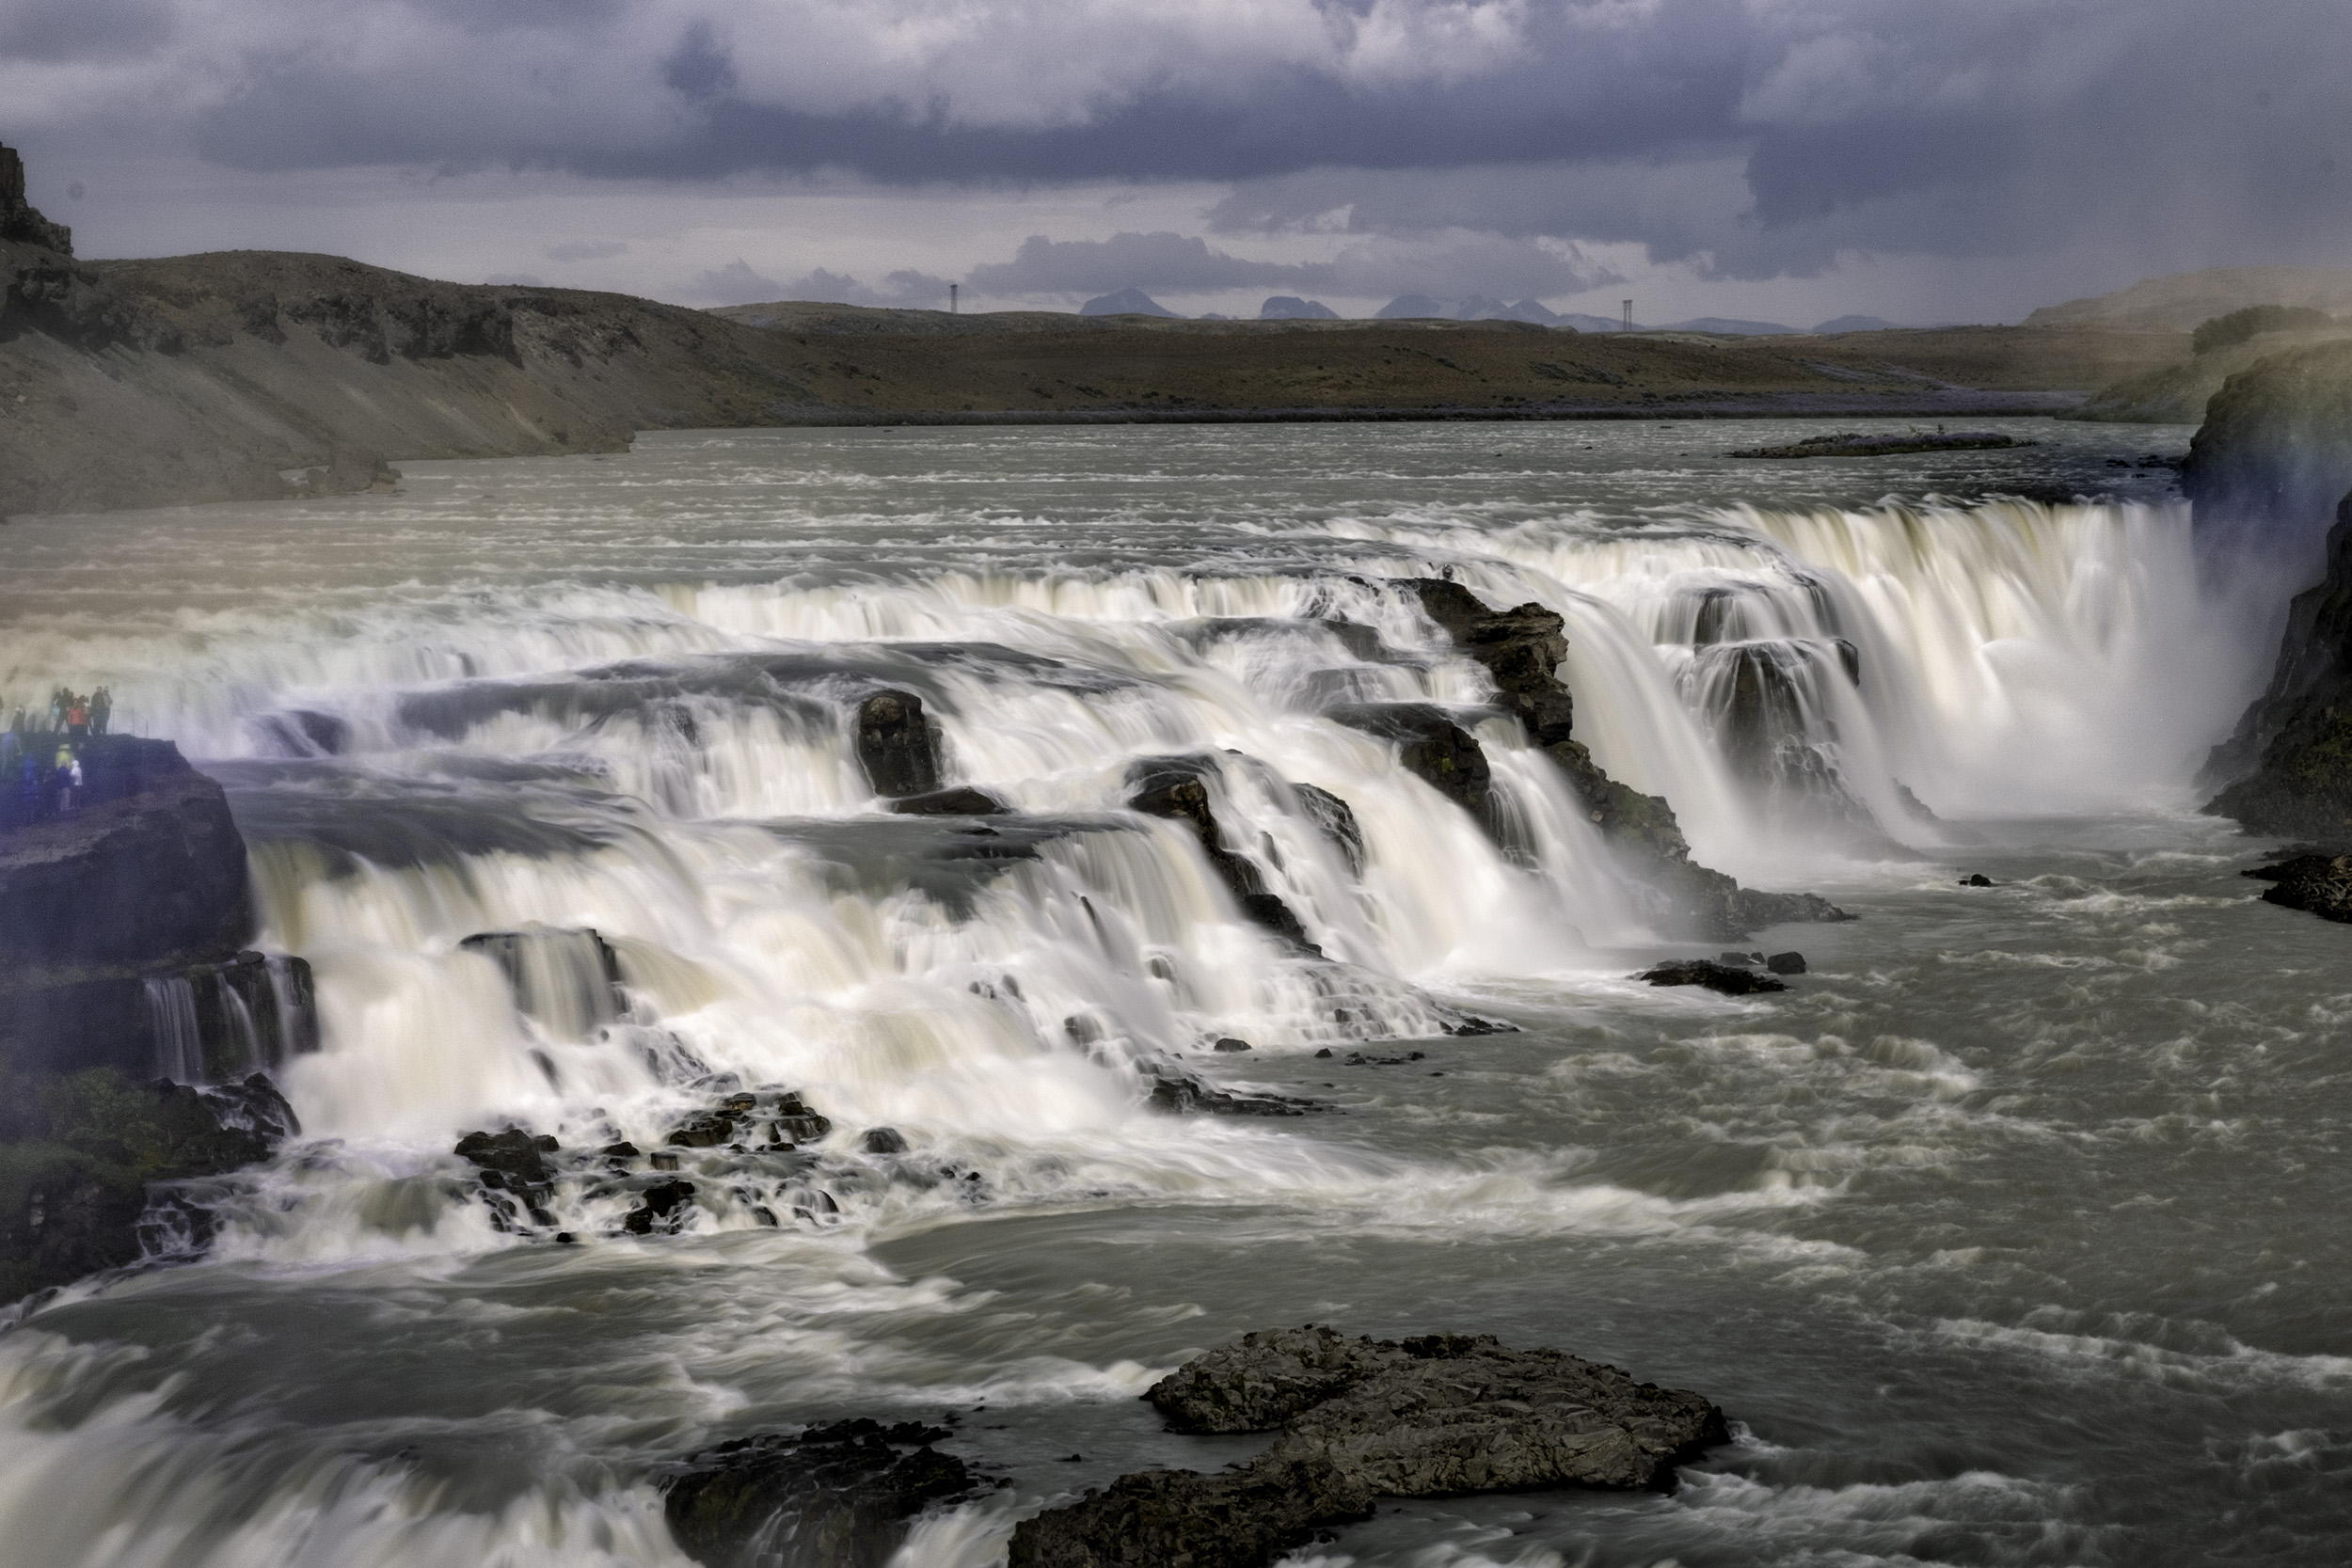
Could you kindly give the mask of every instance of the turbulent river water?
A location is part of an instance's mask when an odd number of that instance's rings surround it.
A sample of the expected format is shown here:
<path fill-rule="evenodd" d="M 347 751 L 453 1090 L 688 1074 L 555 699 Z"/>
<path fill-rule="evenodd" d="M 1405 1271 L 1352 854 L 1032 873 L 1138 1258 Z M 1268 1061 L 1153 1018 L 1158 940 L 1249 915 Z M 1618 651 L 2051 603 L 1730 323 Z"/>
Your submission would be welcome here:
<path fill-rule="evenodd" d="M 8 700 L 110 683 L 118 728 L 171 737 L 224 784 L 252 850 L 266 949 L 312 962 L 325 1041 L 280 1074 L 305 1132 L 272 1165 L 218 1185 L 219 1240 L 205 1259 L 71 1291 L 0 1335 L 0 1555 L 25 1564 L 679 1564 L 656 1489 L 663 1461 L 722 1437 L 843 1415 L 957 1417 L 956 1447 L 1010 1484 L 916 1528 L 905 1568 L 987 1563 L 1040 1501 L 1155 1462 L 1213 1468 L 1256 1443 L 1168 1436 L 1136 1393 L 1184 1356 L 1246 1329 L 1314 1321 L 1382 1335 L 1454 1329 L 1569 1350 L 1717 1400 L 1737 1433 L 1665 1496 L 1534 1495 L 1404 1504 L 1303 1554 L 1321 1564 L 2174 1564 L 2352 1559 L 2352 1179 L 2344 929 L 2252 901 L 2255 844 L 2195 812 L 2194 769 L 2261 676 L 2271 618 L 2204 582 L 2165 470 L 2117 467 L 2187 433 L 2014 422 L 2033 449 L 1836 462 L 1734 463 L 1721 450 L 1813 433 L 1776 422 L 670 433 L 610 457 L 406 465 L 400 495 L 16 524 L 0 535 Z M 1671 799 L 1700 860 L 1761 887 L 1823 892 L 1860 919 L 1756 936 L 1811 961 L 1785 994 L 1737 1000 L 1629 980 L 1647 962 L 1722 946 L 1670 942 L 1553 771 L 1392 578 L 1438 576 L 1565 617 L 1578 735 L 1618 779 Z M 688 1150 L 700 1198 L 677 1236 L 621 1234 L 624 1200 L 567 1177 L 550 1202 L 577 1245 L 501 1231 L 451 1147 L 474 1128 L 643 1145 L 735 1085 L 792 1088 L 835 1124 L 813 1164 Z M 880 687 L 923 696 L 948 775 L 1014 807 L 990 823 L 886 814 L 854 760 L 848 716 Z M 1205 754 L 1219 823 L 1329 958 L 1318 962 L 1246 921 L 1189 833 L 1122 807 L 1134 760 Z M 1493 765 L 1508 851 L 1334 705 L 1432 701 L 1466 713 Z M 1333 1108 L 1290 1119 L 1173 1115 L 1148 1103 L 1154 1063 Z M 1733 733 L 1737 659 L 1767 660 L 1791 694 L 1765 766 Z M 611 945 L 621 991 L 572 983 L 584 928 Z M 1329 834 L 1306 784 L 1348 803 L 1361 852 Z M 518 987 L 469 935 L 520 931 Z M 1478 1038 L 1438 1032 L 1465 1011 L 1518 1026 Z"/>

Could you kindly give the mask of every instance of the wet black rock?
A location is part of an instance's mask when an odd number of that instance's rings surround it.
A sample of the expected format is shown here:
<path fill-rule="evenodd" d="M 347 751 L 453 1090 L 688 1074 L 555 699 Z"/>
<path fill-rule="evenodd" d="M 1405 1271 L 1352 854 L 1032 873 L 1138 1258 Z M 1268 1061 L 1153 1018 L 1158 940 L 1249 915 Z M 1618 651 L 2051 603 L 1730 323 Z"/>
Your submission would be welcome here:
<path fill-rule="evenodd" d="M 1245 1093 L 1217 1087 L 1172 1063 L 1159 1063 L 1150 1069 L 1153 1078 L 1149 1101 L 1154 1109 L 1169 1113 L 1285 1117 L 1327 1111 L 1329 1107 L 1313 1100 L 1273 1094 Z"/>
<path fill-rule="evenodd" d="M 546 1158 L 560 1148 L 556 1138 L 512 1127 L 495 1134 L 476 1130 L 462 1136 L 453 1151 L 477 1167 L 478 1179 L 495 1221 L 501 1229 L 528 1229 L 533 1227 L 550 1227 L 556 1222 L 547 1207 L 553 1189 L 554 1172 Z"/>
<path fill-rule="evenodd" d="M 644 1188 L 640 1195 L 640 1206 L 625 1215 L 622 1222 L 624 1230 L 635 1235 L 648 1235 L 658 1230 L 674 1234 L 683 1223 L 686 1210 L 695 1196 L 697 1189 L 693 1183 L 678 1179 Z"/>
<path fill-rule="evenodd" d="M 1257 864 L 1227 847 L 1212 807 L 1207 782 L 1217 770 L 1212 758 L 1195 755 L 1144 758 L 1131 765 L 1127 774 L 1127 806 L 1140 813 L 1184 823 L 1191 829 L 1211 865 L 1250 920 L 1299 950 L 1320 957 L 1321 949 L 1308 940 L 1303 925 L 1281 898 L 1268 891 Z"/>
<path fill-rule="evenodd" d="M 738 1118 L 723 1109 L 695 1114 L 673 1130 L 666 1138 L 667 1143 L 677 1147 L 702 1148 L 723 1147 L 739 1140 Z"/>
<path fill-rule="evenodd" d="M 1188 1568 L 1256 1568 L 1335 1525 L 1370 1516 L 1373 1497 L 1328 1461 L 1311 1456 L 1258 1462 L 1234 1474 L 1204 1475 L 1187 1470 L 1155 1470 L 1122 1477 L 1103 1490 L 1089 1490 L 1080 1501 L 1042 1513 L 1015 1527 L 1007 1568 L 1129 1568 L 1182 1564 Z"/>
<path fill-rule="evenodd" d="M 1697 985 L 1724 994 L 1739 995 L 1786 990 L 1787 987 L 1778 979 L 1756 974 L 1753 969 L 1733 967 L 1703 959 L 1665 961 L 1636 976 L 1651 985 L 1662 987 Z"/>
<path fill-rule="evenodd" d="M 173 1183 L 220 1176 L 268 1158 L 281 1142 L 300 1131 L 293 1110 L 267 1078 L 258 1073 L 239 1084 L 199 1088 L 165 1080 L 139 1085 L 108 1067 L 60 1076 L 16 1074 L 0 1083 L 0 1302 L 137 1261 L 150 1242 L 171 1241 L 182 1250 L 209 1236 L 209 1216 L 173 1199 Z"/>
<path fill-rule="evenodd" d="M 907 1422 L 888 1426 L 862 1418 L 790 1434 L 765 1434 L 726 1443 L 691 1456 L 665 1487 L 664 1513 L 675 1541 L 707 1568 L 882 1568 L 904 1542 L 908 1522 L 926 1508 L 971 1495 L 982 1484 L 961 1460 L 930 1447 L 950 1435 L 946 1430 Z"/>
<path fill-rule="evenodd" d="M 868 1154 L 898 1154 L 907 1152 L 910 1147 L 905 1137 L 895 1129 L 884 1126 L 870 1129 L 864 1132 L 860 1141 L 860 1149 Z"/>
<path fill-rule="evenodd" d="M 1492 832 L 1491 768 L 1480 744 L 1444 709 L 1426 703 L 1369 703 L 1341 705 L 1326 711 L 1328 718 L 1373 736 L 1398 743 L 1400 765 L 1473 816 L 1483 826 Z"/>
<path fill-rule="evenodd" d="M 986 792 L 968 786 L 952 786 L 894 800 L 888 809 L 902 815 L 933 816 L 986 816 L 1006 814 L 1009 809 L 1005 803 Z"/>
<path fill-rule="evenodd" d="M 2201 780 L 2227 785 L 2202 809 L 2237 820 L 2251 832 L 2339 845 L 2352 840 L 2352 494 L 2345 494 L 2335 508 L 2333 527 L 2326 534 L 2325 573 L 2318 583 L 2293 599 L 2269 688 L 2247 711 L 2231 738 L 2214 749 Z M 2270 467 L 2284 470 L 2296 464 L 2338 470 L 2334 483 L 2341 483 L 2352 449 L 2338 410 L 2352 406 L 2352 345 L 2338 344 L 2337 368 L 2328 386 L 2334 407 L 2316 422 L 2329 427 L 2324 441 L 2335 449 L 2323 456 L 2308 446 L 2295 454 L 2273 452 Z M 2260 546 L 2267 557 L 2284 548 L 2281 541 L 2266 536 Z M 2199 525 L 2201 531 L 2208 508 L 2200 497 Z M 2308 421 L 2315 411 L 2306 407 L 2296 412 Z M 2284 485 L 2290 477 L 2282 471 L 2274 480 Z"/>
<path fill-rule="evenodd" d="M 2293 910 L 2312 913 L 2328 920 L 2352 923 L 2352 856 L 2305 854 L 2244 872 L 2244 876 L 2274 883 L 2261 895 L 2264 901 Z"/>
<path fill-rule="evenodd" d="M 898 800 L 927 796 L 940 789 L 939 766 L 935 745 L 925 717 L 922 699 L 913 692 L 889 689 L 866 697 L 855 711 L 854 751 L 876 794 Z"/>
<path fill-rule="evenodd" d="M 1327 839 L 1340 851 L 1353 876 L 1361 877 L 1366 863 L 1365 843 L 1359 824 L 1348 803 L 1343 798 L 1312 784 L 1299 784 L 1292 785 L 1305 810 Z"/>
<path fill-rule="evenodd" d="M 1718 961 L 1727 966 L 1738 967 L 1745 967 L 1757 961 L 1757 958 L 1742 953 L 1727 951 L 1719 954 Z"/>
<path fill-rule="evenodd" d="M 1960 879 L 1958 884 L 1964 887 L 1980 888 L 1992 887 L 1996 885 L 1991 879 L 1980 873 L 1973 873 L 1966 877 Z"/>
<path fill-rule="evenodd" d="M 1778 975 L 1803 974 L 1809 971 L 1806 961 L 1801 953 L 1790 951 L 1769 956 L 1764 961 L 1767 968 L 1772 974 Z"/>
<path fill-rule="evenodd" d="M 1513 1351 L 1489 1336 L 1430 1335 L 1394 1342 L 1348 1338 L 1327 1326 L 1254 1333 L 1186 1363 L 1145 1394 L 1177 1432 L 1222 1434 L 1278 1430 L 1282 1435 L 1259 1458 L 1222 1477 L 1167 1470 L 1133 1476 L 1024 1523 L 1014 1534 L 1011 1563 L 1044 1568 L 1087 1568 L 1114 1563 L 1216 1563 L 1220 1568 L 1257 1568 L 1321 1528 L 1367 1516 L 1376 1497 L 1436 1497 L 1566 1486 L 1632 1489 L 1671 1487 L 1676 1465 L 1728 1439 L 1723 1413 L 1700 1396 L 1637 1382 L 1623 1371 L 1549 1350 Z"/>
<path fill-rule="evenodd" d="M 1252 1048 L 1248 1041 L 1230 1037 L 1219 1038 L 1214 1042 L 1212 1049 L 1217 1053 L 1238 1053 L 1250 1051 Z"/>

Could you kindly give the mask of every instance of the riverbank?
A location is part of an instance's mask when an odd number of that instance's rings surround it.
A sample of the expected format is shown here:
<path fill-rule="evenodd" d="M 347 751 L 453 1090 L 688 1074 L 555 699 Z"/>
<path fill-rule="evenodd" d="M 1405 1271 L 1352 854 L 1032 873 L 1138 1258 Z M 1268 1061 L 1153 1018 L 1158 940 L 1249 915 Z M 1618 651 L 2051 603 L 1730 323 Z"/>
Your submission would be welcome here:
<path fill-rule="evenodd" d="M 2074 328 L 1966 328 L 1756 340 L 1670 332 L 1588 335 L 1513 322 L 1180 322 L 1012 312 L 1000 317 L 795 305 L 703 312 L 612 293 L 438 282 L 326 256 L 252 251 L 104 262 L 11 241 L 0 244 L 0 516 L 353 493 L 391 483 L 388 462 L 621 451 L 639 430 L 804 425 L 1592 420 L 1892 416 L 1925 420 L 2059 412 L 2096 388 L 2179 358 L 2184 335 Z"/>

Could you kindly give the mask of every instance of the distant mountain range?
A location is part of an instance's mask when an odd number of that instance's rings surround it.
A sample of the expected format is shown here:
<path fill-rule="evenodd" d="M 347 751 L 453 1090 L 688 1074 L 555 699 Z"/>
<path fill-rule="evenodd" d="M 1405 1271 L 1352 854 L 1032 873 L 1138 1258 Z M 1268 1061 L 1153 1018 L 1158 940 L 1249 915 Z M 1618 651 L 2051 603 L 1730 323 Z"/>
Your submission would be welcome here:
<path fill-rule="evenodd" d="M 1572 328 L 1581 332 L 1613 332 L 1625 329 L 1620 319 L 1580 312 L 1556 313 L 1533 297 L 1509 304 L 1498 298 L 1475 295 L 1449 303 L 1422 293 L 1406 293 L 1375 311 L 1374 319 L 1505 320 Z M 1772 322 L 1710 316 L 1658 325 L 1634 324 L 1635 331 L 1674 330 L 1729 336 L 1803 335 L 1808 330 Z M 1134 314 L 1179 319 L 1179 313 L 1159 304 L 1140 289 L 1130 287 L 1088 300 L 1078 310 L 1082 316 Z M 1279 294 L 1263 300 L 1257 320 L 1338 320 L 1341 314 L 1321 301 Z M 1897 324 L 1873 316 L 1845 315 L 1809 329 L 1814 335 L 1893 329 Z M 1214 312 L 1198 319 L 1229 320 Z"/>

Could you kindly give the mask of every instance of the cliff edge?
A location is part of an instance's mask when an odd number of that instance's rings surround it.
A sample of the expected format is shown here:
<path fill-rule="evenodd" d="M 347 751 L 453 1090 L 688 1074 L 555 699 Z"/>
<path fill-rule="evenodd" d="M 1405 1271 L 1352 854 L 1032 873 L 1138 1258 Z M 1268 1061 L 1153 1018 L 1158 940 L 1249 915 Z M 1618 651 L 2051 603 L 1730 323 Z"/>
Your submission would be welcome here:
<path fill-rule="evenodd" d="M 2207 543 L 2238 545 L 2269 552 L 2308 550 L 2316 545 L 2339 499 L 2352 484 L 2352 340 L 2340 340 L 2273 354 L 2226 380 L 2211 399 L 2183 470 L 2183 491 L 2196 504 L 2198 533 Z"/>

